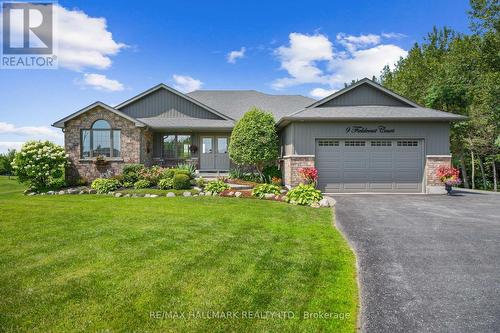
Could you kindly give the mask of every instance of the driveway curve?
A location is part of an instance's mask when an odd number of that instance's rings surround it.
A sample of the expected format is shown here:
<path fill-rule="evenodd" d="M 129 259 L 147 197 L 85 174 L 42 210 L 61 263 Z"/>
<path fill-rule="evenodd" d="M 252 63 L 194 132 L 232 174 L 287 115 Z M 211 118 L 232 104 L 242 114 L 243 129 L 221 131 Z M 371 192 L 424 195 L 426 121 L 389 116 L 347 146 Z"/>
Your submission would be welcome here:
<path fill-rule="evenodd" d="M 357 254 L 361 289 L 361 332 L 500 332 L 500 195 L 461 191 L 452 196 L 420 195 L 336 195 L 336 224 L 347 238 Z"/>

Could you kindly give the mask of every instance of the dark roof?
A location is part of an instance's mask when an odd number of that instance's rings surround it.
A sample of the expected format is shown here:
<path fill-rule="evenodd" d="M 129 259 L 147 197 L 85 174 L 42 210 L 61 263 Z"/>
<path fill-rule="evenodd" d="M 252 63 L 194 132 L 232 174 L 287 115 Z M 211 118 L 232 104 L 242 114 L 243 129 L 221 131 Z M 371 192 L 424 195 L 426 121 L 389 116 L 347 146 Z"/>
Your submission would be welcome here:
<path fill-rule="evenodd" d="M 280 120 L 280 124 L 284 124 L 291 121 L 308 121 L 315 120 L 319 121 L 326 120 L 367 120 L 418 121 L 453 121 L 466 119 L 466 117 L 455 114 L 422 107 L 406 107 L 384 106 L 340 106 L 336 107 L 319 107 L 307 108 L 300 111 L 284 117 Z"/>
<path fill-rule="evenodd" d="M 212 108 L 236 120 L 240 119 L 251 107 L 257 107 L 272 113 L 277 120 L 288 114 L 302 109 L 314 102 L 314 99 L 299 95 L 272 95 L 263 93 L 253 90 L 198 90 L 187 94 L 187 95 Z"/>
<path fill-rule="evenodd" d="M 147 118 L 138 118 L 138 120 L 142 122 L 148 126 L 154 129 L 175 129 L 198 130 L 221 130 L 232 129 L 234 126 L 234 122 L 229 120 L 205 119 L 184 117 L 180 118 L 152 117 Z"/>

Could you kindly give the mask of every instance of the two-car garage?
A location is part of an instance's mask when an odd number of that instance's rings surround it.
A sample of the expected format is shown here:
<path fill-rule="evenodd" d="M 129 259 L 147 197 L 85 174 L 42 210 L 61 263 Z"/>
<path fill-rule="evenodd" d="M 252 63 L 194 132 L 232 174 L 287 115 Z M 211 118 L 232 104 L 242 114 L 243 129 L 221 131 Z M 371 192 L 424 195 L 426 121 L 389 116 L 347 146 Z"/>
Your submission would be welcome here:
<path fill-rule="evenodd" d="M 319 174 L 318 187 L 325 192 L 422 192 L 424 161 L 423 140 L 411 139 L 317 139 L 316 143 L 316 157 L 315 164 Z"/>

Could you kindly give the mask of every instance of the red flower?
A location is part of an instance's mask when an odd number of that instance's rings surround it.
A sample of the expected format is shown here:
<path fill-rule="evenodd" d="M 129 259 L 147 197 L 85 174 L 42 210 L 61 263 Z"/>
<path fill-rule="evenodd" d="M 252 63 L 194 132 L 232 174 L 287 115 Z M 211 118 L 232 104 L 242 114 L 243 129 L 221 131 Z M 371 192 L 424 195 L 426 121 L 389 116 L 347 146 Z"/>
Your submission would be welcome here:
<path fill-rule="evenodd" d="M 318 172 L 316 168 L 312 167 L 302 167 L 304 168 L 300 168 L 297 170 L 302 179 L 307 183 L 316 183 L 316 182 L 318 178 Z"/>
<path fill-rule="evenodd" d="M 449 166 L 441 166 L 436 170 L 436 174 L 444 184 L 451 185 L 457 185 L 461 184 L 460 173 L 458 168 L 456 168 Z"/>

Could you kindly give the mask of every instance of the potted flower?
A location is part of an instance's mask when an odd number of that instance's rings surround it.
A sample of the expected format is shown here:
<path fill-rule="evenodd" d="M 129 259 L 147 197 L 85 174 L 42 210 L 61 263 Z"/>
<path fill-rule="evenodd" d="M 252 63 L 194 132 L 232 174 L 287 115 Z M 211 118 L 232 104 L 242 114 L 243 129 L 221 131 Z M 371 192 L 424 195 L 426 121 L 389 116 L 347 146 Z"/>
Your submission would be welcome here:
<path fill-rule="evenodd" d="M 455 186 L 461 184 L 461 180 L 459 176 L 459 170 L 456 168 L 449 166 L 442 166 L 437 169 L 436 174 L 444 185 L 448 195 L 450 195 L 452 191 L 452 186 Z"/>
<path fill-rule="evenodd" d="M 303 179 L 306 184 L 311 184 L 315 186 L 316 186 L 317 181 L 318 177 L 318 171 L 316 168 L 312 167 L 302 167 L 297 170 L 301 178 Z"/>
<path fill-rule="evenodd" d="M 108 162 L 104 156 L 103 155 L 100 155 L 96 156 L 94 163 L 97 165 L 95 166 L 103 166 L 107 164 Z"/>

